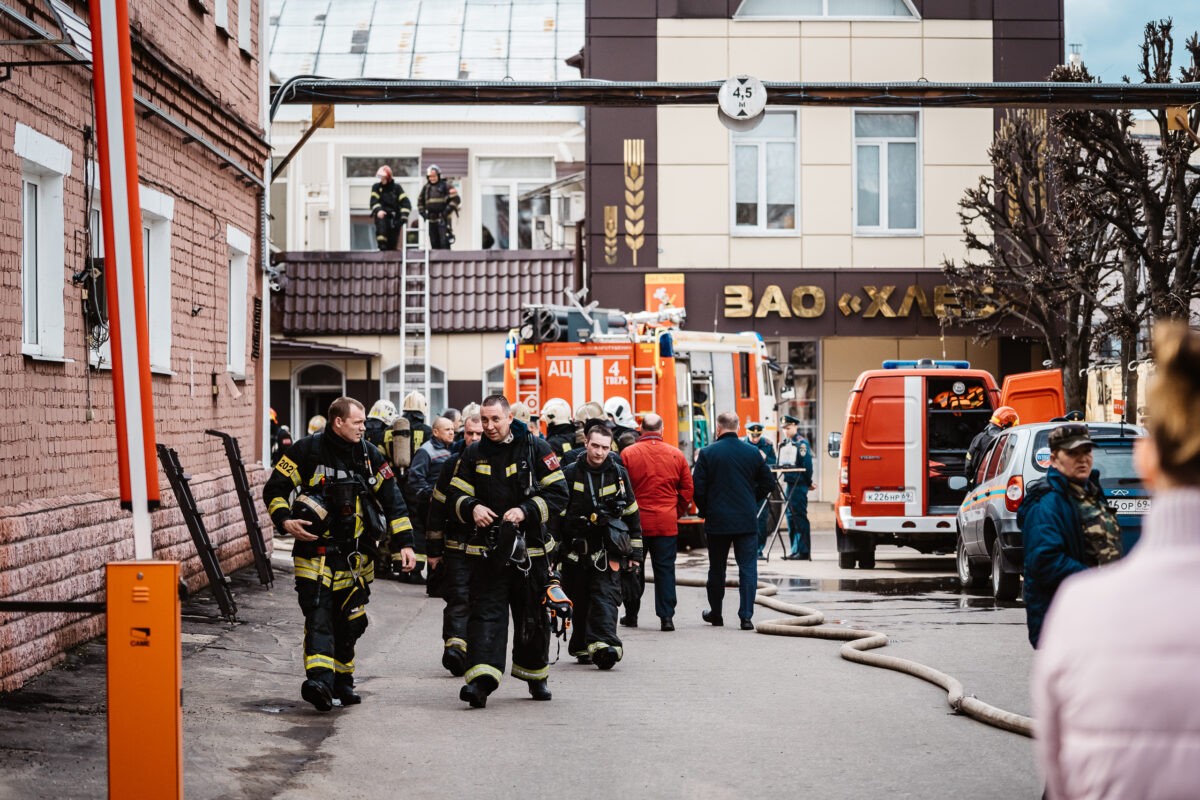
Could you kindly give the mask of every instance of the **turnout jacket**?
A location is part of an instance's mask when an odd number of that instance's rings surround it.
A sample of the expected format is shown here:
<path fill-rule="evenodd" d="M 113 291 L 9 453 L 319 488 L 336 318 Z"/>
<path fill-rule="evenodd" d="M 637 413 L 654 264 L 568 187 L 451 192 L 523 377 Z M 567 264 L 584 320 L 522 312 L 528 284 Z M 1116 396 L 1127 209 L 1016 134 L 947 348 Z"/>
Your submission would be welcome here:
<path fill-rule="evenodd" d="M 447 501 L 452 479 L 457 475 L 458 465 L 465 446 L 460 439 L 451 446 L 451 455 L 445 460 L 432 490 L 429 510 L 426 523 L 426 552 L 429 557 L 442 557 L 446 551 L 465 552 L 465 544 L 473 528 L 473 524 L 460 522 L 447 506 Z"/>
<path fill-rule="evenodd" d="M 520 508 L 526 516 L 522 527 L 531 546 L 535 543 L 547 544 L 546 527 L 551 519 L 562 512 L 567 500 L 567 489 L 557 456 L 546 441 L 530 434 L 529 430 L 520 420 L 513 420 L 508 441 L 497 443 L 485 438 L 467 447 L 458 463 L 456 473 L 450 482 L 447 505 L 457 520 L 474 529 L 473 511 L 476 506 L 484 505 L 500 517 L 510 508 Z M 479 555 L 483 553 L 473 553 L 468 547 L 468 555 Z"/>
<path fill-rule="evenodd" d="M 277 462 L 264 486 L 263 498 L 276 529 L 284 533 L 284 522 L 292 518 L 291 499 L 294 492 L 312 493 L 325 501 L 334 520 L 329 529 L 316 541 L 297 541 L 292 551 L 300 556 L 314 555 L 324 543 L 334 541 L 357 541 L 366 533 L 368 539 L 387 534 L 393 552 L 413 545 L 412 525 L 403 498 L 394 478 L 391 466 L 379 450 L 364 439 L 357 443 L 348 442 L 335 434 L 322 432 L 301 439 L 292 445 Z M 353 500 L 353 514 L 339 518 L 337 509 L 332 506 L 335 494 L 346 485 Z M 365 522 L 372 513 L 372 497 L 380 504 L 385 520 L 385 531 L 372 531 Z M 368 541 L 363 549 L 374 550 L 374 541 Z"/>
<path fill-rule="evenodd" d="M 645 559 L 639 509 L 628 472 L 615 458 L 614 454 L 609 454 L 601 466 L 592 468 L 584 455 L 562 470 L 569 491 L 568 499 L 561 518 L 562 542 L 567 553 L 592 554 L 605 550 L 609 559 L 617 560 L 626 559 L 641 563 Z M 616 552 L 608 539 L 608 518 L 622 520 L 627 525 L 632 551 L 627 555 Z"/>
<path fill-rule="evenodd" d="M 398 183 L 393 180 L 388 183 L 376 182 L 372 187 L 370 202 L 370 211 L 373 218 L 380 209 L 397 217 L 401 225 L 406 224 L 411 211 L 411 202 Z"/>
<path fill-rule="evenodd" d="M 443 178 L 431 185 L 427 180 L 423 185 L 418 197 L 418 209 L 421 216 L 427 219 L 441 219 L 453 211 L 457 211 L 461 201 L 456 189 Z"/>

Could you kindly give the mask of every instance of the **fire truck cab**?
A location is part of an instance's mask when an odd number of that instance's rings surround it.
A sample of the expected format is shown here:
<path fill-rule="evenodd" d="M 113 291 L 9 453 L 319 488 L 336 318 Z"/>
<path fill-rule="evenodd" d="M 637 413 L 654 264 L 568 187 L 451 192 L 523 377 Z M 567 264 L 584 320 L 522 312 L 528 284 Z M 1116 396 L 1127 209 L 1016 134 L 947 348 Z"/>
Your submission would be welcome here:
<path fill-rule="evenodd" d="M 691 462 L 696 451 L 710 442 L 717 413 L 735 410 L 743 426 L 750 420 L 763 421 L 766 433 L 773 437 L 777 427 L 774 388 L 765 344 L 756 333 L 727 334 L 686 331 L 677 327 L 685 317 L 684 309 L 628 314 L 619 311 L 542 305 L 523 308 L 521 327 L 510 333 L 506 347 L 505 395 L 515 402 L 523 403 L 536 415 L 550 398 L 562 398 L 575 410 L 589 400 L 601 404 L 615 397 L 626 399 L 639 422 L 646 413 L 655 412 L 664 418 L 664 440 L 676 443 Z"/>
<path fill-rule="evenodd" d="M 1062 373 L 1052 370 L 1025 374 L 1006 382 L 1003 394 L 989 372 L 971 368 L 967 361 L 884 361 L 882 369 L 862 372 L 851 391 L 843 431 L 829 434 L 829 455 L 840 459 L 839 492 L 835 505 L 835 528 L 840 568 L 874 568 L 877 543 L 909 546 L 923 553 L 953 553 L 957 543 L 956 513 L 964 497 L 967 483 L 963 473 L 966 453 L 973 438 L 986 426 L 995 407 L 1013 405 L 1024 422 L 1046 421 L 1063 413 Z"/>

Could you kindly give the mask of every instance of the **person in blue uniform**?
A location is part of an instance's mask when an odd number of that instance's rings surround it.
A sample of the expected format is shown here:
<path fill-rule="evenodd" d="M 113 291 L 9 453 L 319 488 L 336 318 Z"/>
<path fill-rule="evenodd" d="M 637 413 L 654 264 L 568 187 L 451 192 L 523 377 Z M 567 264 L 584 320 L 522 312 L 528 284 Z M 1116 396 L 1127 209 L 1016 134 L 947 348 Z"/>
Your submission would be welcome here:
<path fill-rule="evenodd" d="M 764 460 L 768 467 L 775 467 L 777 459 L 774 448 L 770 442 L 763 437 L 764 427 L 762 422 L 752 421 L 747 424 L 748 435 L 745 441 L 758 449 L 763 456 Z M 757 521 L 758 527 L 758 546 L 757 555 L 760 559 L 764 558 L 763 550 L 770 531 L 774 526 L 770 524 L 771 512 L 771 503 L 769 499 L 760 508 Z"/>
<path fill-rule="evenodd" d="M 811 560 L 811 534 L 808 516 L 808 492 L 814 488 L 812 451 L 809 442 L 798 432 L 799 418 L 785 414 L 782 418 L 783 434 L 778 459 L 779 466 L 792 469 L 784 474 L 788 497 L 787 517 L 791 543 L 790 553 L 783 557 L 789 560 Z"/>

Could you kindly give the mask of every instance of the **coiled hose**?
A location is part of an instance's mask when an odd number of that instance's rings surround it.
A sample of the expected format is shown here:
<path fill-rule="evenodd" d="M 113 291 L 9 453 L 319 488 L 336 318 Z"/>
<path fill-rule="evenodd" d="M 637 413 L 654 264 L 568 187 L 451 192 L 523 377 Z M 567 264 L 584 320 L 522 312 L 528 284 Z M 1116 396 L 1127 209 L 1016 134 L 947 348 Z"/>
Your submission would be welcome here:
<path fill-rule="evenodd" d="M 948 703 L 954 711 L 995 727 L 1032 738 L 1032 718 L 998 708 L 971 696 L 965 695 L 961 682 L 946 673 L 908 659 L 866 652 L 886 646 L 888 642 L 887 634 L 879 632 L 837 627 L 818 627 L 825 623 L 824 615 L 815 609 L 784 602 L 774 598 L 778 588 L 770 584 L 758 581 L 755 600 L 758 605 L 792 615 L 791 617 L 755 623 L 756 632 L 764 634 L 840 640 L 847 642 L 840 648 L 841 657 L 849 661 L 903 672 L 943 688 L 947 693 Z M 706 587 L 706 580 L 681 576 L 675 580 L 680 586 Z M 726 579 L 726 587 L 738 587 L 738 579 Z"/>

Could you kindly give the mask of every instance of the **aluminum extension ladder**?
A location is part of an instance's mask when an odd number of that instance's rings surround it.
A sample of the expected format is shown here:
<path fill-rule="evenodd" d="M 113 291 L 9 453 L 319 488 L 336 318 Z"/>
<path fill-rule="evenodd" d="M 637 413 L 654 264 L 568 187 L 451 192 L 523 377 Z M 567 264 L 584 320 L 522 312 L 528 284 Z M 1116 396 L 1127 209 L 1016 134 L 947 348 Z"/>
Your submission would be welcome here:
<path fill-rule="evenodd" d="M 402 250 L 400 282 L 400 307 L 399 338 L 401 357 L 399 381 L 401 401 L 412 390 L 420 391 L 427 402 L 431 402 L 430 391 L 431 374 L 430 365 L 431 315 L 430 310 L 430 262 L 428 249 L 410 250 L 406 241 Z"/>

